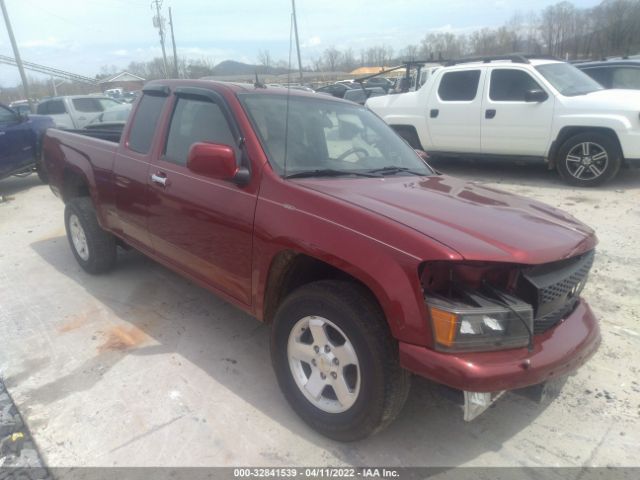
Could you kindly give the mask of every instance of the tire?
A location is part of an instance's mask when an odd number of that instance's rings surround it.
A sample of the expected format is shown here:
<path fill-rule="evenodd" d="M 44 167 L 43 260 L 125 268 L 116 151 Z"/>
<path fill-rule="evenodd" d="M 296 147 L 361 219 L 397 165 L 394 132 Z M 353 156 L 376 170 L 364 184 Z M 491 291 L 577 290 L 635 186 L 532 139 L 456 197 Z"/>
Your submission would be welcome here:
<path fill-rule="evenodd" d="M 341 441 L 355 441 L 376 433 L 392 422 L 402 409 L 410 390 L 410 374 L 400 367 L 397 344 L 392 337 L 380 308 L 363 287 L 344 281 L 319 281 L 300 287 L 287 297 L 276 312 L 271 339 L 271 354 L 273 366 L 282 392 L 293 409 L 306 423 L 325 436 Z M 306 387 L 317 381 L 325 384 L 322 389 Z M 321 391 L 315 398 L 312 392 Z M 319 352 L 313 347 L 317 341 Z M 327 339 L 321 339 L 323 331 Z M 333 389 L 340 384 L 342 389 Z M 303 356 L 307 361 L 299 360 Z"/>
<path fill-rule="evenodd" d="M 559 149 L 556 159 L 557 170 L 566 183 L 581 187 L 591 187 L 603 184 L 615 177 L 619 170 L 622 162 L 622 155 L 618 143 L 612 136 L 594 131 L 576 134 L 566 140 Z"/>
<path fill-rule="evenodd" d="M 103 273 L 112 269 L 116 263 L 117 249 L 115 237 L 101 228 L 98 223 L 93 203 L 89 197 L 78 197 L 70 199 L 65 208 L 65 224 L 67 235 L 71 249 L 80 266 L 87 272 L 93 274 Z"/>

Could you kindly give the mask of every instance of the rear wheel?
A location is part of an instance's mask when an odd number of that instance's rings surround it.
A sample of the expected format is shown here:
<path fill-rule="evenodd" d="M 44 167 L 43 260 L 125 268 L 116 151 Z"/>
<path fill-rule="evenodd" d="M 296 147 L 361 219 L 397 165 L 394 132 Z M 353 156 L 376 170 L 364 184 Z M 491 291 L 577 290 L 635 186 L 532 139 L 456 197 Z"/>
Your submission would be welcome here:
<path fill-rule="evenodd" d="M 302 419 L 319 432 L 335 440 L 350 441 L 367 437 L 388 425 L 398 414 L 406 401 L 410 384 L 410 374 L 400 367 L 396 342 L 392 339 L 382 312 L 365 289 L 355 284 L 339 281 L 320 281 L 300 287 L 283 302 L 275 316 L 271 344 L 272 360 L 279 384 L 287 400 Z"/>
<path fill-rule="evenodd" d="M 563 179 L 570 184 L 583 187 L 587 187 L 601 185 L 614 177 L 620 168 L 622 157 L 618 144 L 611 136 L 594 131 L 577 134 L 569 138 L 559 149 L 556 163 L 558 171 Z"/>
<path fill-rule="evenodd" d="M 65 223 L 68 239 L 73 253 L 80 266 L 86 271 L 93 274 L 103 273 L 113 268 L 116 261 L 117 249 L 115 237 L 101 228 L 98 222 L 91 198 L 85 197 L 70 199 L 65 208 Z"/>

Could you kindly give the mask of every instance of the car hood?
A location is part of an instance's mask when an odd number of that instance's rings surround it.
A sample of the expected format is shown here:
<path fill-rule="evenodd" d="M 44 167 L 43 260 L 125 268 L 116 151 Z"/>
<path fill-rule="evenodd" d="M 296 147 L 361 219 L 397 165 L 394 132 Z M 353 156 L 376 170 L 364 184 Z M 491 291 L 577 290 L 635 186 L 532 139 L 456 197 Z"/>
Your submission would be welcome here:
<path fill-rule="evenodd" d="M 620 89 L 605 89 L 592 92 L 587 94 L 568 97 L 564 97 L 563 102 L 569 107 L 578 109 L 608 111 L 614 112 L 629 111 L 637 112 L 640 108 L 640 90 Z"/>
<path fill-rule="evenodd" d="M 300 184 L 306 187 L 378 214 L 421 233 L 455 250 L 465 259 L 481 261 L 498 261 L 529 264 L 536 264 L 555 261 L 582 253 L 594 247 L 596 240 L 593 230 L 568 214 L 538 201 L 446 176 L 425 177 L 386 177 L 382 179 L 311 179 L 299 180 Z"/>

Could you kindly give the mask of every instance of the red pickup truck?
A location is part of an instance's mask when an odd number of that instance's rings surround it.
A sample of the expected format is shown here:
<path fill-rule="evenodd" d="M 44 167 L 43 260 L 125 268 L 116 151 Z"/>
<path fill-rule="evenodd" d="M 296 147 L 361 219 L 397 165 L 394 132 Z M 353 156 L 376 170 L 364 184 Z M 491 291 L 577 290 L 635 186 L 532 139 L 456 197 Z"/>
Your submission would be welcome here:
<path fill-rule="evenodd" d="M 311 93 L 207 81 L 169 80 L 148 83 L 123 132 L 78 133 L 49 129 L 44 140 L 44 160 L 53 192 L 65 202 L 65 223 L 72 252 L 83 269 L 94 274 L 114 267 L 118 246 L 132 246 L 272 326 L 272 362 L 283 393 L 295 411 L 316 430 L 338 440 L 354 440 L 372 434 L 391 422 L 405 403 L 413 373 L 458 391 L 468 421 L 486 409 L 503 391 L 536 385 L 568 375 L 588 360 L 601 343 L 598 322 L 580 295 L 593 261 L 596 238 L 592 230 L 569 215 L 542 203 L 438 174 L 378 117 L 360 105 Z"/>

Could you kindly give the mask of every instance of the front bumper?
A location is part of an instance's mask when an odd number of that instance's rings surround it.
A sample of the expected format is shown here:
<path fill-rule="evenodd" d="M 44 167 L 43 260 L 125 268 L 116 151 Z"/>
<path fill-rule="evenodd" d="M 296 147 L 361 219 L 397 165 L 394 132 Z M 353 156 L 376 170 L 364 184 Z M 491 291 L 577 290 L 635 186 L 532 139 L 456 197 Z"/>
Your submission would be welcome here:
<path fill-rule="evenodd" d="M 473 392 L 494 392 L 516 389 L 538 384 L 554 378 L 568 375 L 585 363 L 598 350 L 601 340 L 598 322 L 588 304 L 582 298 L 573 312 L 555 327 L 542 334 L 535 336 L 533 351 L 529 352 L 526 348 L 489 352 L 455 353 L 442 353 L 425 347 L 400 342 L 400 361 L 402 366 L 415 374 L 456 389 Z"/>

